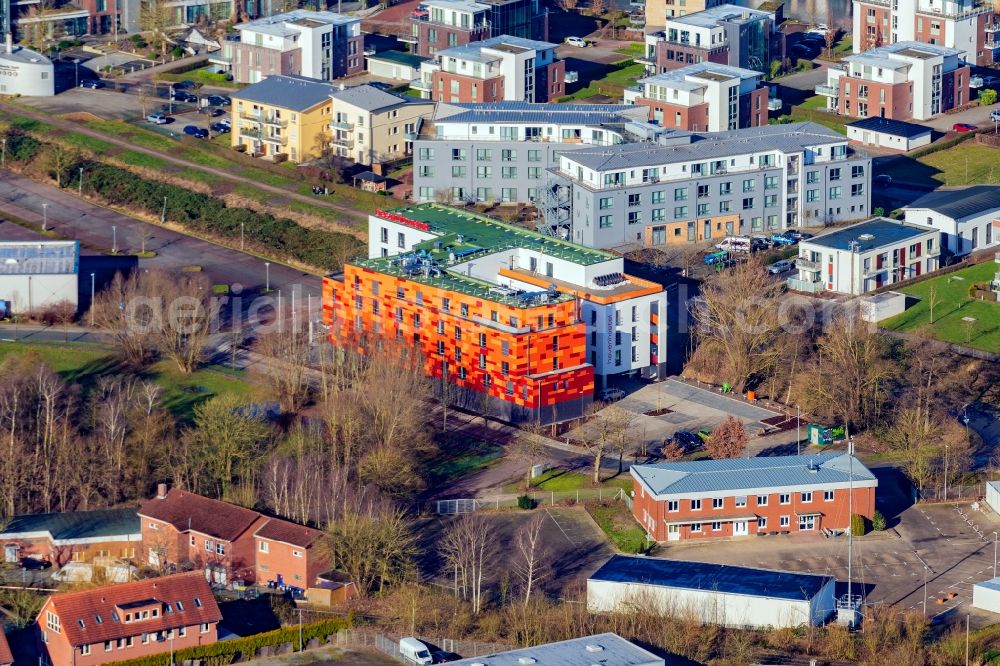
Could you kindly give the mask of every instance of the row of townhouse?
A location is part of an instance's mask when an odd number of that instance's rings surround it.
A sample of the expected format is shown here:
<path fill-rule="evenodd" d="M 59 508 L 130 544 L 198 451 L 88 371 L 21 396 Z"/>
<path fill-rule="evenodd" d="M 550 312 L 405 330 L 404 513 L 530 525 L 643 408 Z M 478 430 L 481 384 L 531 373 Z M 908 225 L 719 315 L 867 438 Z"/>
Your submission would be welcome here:
<path fill-rule="evenodd" d="M 340 86 L 300 76 L 272 75 L 233 94 L 233 127 L 231 133 L 231 146 L 252 155 L 273 159 L 285 158 L 293 162 L 304 162 L 331 151 L 335 154 L 362 164 L 392 161 L 409 155 L 424 118 L 433 110 L 433 102 L 392 94 L 371 85 Z"/>
<path fill-rule="evenodd" d="M 345 263 L 343 272 L 323 279 L 324 316 L 333 345 L 362 348 L 380 339 L 403 339 L 419 347 L 424 354 L 426 374 L 457 386 L 456 402 L 478 408 L 488 401 L 491 413 L 512 421 L 557 422 L 582 415 L 593 398 L 595 385 L 604 386 L 609 376 L 626 373 L 659 379 L 666 375 L 667 298 L 663 286 L 625 273 L 624 258 L 509 225 L 479 214 L 435 204 L 423 204 L 397 211 L 378 211 L 369 218 L 369 259 Z"/>
<path fill-rule="evenodd" d="M 909 2 L 894 0 L 854 0 L 852 25 L 853 53 L 860 54 L 878 47 L 904 42 L 918 42 L 963 51 L 969 61 L 977 65 L 989 65 L 995 63 L 1000 52 L 1000 26 L 996 21 L 993 3 L 977 0 L 913 0 Z"/>

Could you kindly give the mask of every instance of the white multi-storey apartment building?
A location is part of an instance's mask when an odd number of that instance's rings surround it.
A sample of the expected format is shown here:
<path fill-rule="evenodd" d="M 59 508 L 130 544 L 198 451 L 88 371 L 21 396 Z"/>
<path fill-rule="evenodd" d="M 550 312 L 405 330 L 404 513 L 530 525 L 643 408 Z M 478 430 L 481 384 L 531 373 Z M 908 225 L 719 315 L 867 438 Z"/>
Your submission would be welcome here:
<path fill-rule="evenodd" d="M 636 143 L 587 148 L 558 154 L 558 164 L 548 171 L 546 221 L 549 232 L 590 247 L 608 248 L 640 245 L 653 246 L 715 239 L 735 234 L 774 232 L 787 228 L 807 227 L 867 217 L 870 213 L 870 158 L 850 149 L 846 137 L 820 125 L 806 122 L 716 133 L 695 134 L 679 132 L 660 137 L 658 144 Z"/>
<path fill-rule="evenodd" d="M 1000 50 L 1000 25 L 997 25 L 991 3 L 974 0 L 853 0 L 853 52 L 857 54 L 882 46 L 908 41 L 912 41 L 958 49 L 964 52 L 969 61 L 979 65 L 991 65 Z"/>

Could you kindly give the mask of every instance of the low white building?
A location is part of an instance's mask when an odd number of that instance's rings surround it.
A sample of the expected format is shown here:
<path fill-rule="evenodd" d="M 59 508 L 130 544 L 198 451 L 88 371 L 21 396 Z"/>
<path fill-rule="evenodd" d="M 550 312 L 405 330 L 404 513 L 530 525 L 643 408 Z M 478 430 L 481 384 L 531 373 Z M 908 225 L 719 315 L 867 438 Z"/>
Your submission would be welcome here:
<path fill-rule="evenodd" d="M 1000 242 L 1000 185 L 978 185 L 970 187 L 941 189 L 923 196 L 904 208 L 905 222 L 921 227 L 933 228 L 942 233 L 942 248 L 958 257 L 976 251 L 997 246 Z"/>
<path fill-rule="evenodd" d="M 930 144 L 932 139 L 932 129 L 918 124 L 876 116 L 856 121 L 846 126 L 848 139 L 866 146 L 907 152 Z"/>
<path fill-rule="evenodd" d="M 986 485 L 985 501 L 990 508 L 1000 516 L 1000 481 L 988 481 Z"/>
<path fill-rule="evenodd" d="M 996 613 L 1000 613 L 1000 577 L 974 584 L 972 604 L 974 608 L 980 609 Z"/>
<path fill-rule="evenodd" d="M 822 235 L 801 242 L 796 260 L 797 276 L 787 280 L 790 289 L 812 293 L 824 291 L 860 295 L 888 285 L 938 270 L 941 248 L 940 233 L 937 229 L 916 226 L 884 218 L 872 219 Z"/>
<path fill-rule="evenodd" d="M 677 614 L 695 617 L 705 623 L 744 628 L 781 628 L 823 624 L 835 611 L 835 578 L 828 576 L 667 559 L 615 555 L 587 580 L 587 605 L 592 613 L 610 613 L 640 606 L 667 615 Z"/>
<path fill-rule="evenodd" d="M 604 633 L 504 652 L 468 658 L 451 663 L 457 666 L 522 666 L 529 664 L 560 666 L 591 666 L 598 664 L 605 666 L 664 666 L 665 660 L 613 633 Z"/>
<path fill-rule="evenodd" d="M 14 95 L 38 97 L 54 95 L 54 66 L 51 60 L 38 52 L 12 44 L 10 35 L 8 35 L 4 49 L 0 53 L 0 95 Z"/>
<path fill-rule="evenodd" d="M 366 67 L 369 74 L 381 78 L 409 82 L 419 77 L 421 64 L 428 60 L 407 52 L 391 50 L 366 56 Z"/>
<path fill-rule="evenodd" d="M 5 315 L 11 312 L 18 314 L 41 311 L 68 301 L 74 308 L 78 305 L 79 241 L 38 241 L 33 242 L 0 242 L 0 304 Z"/>

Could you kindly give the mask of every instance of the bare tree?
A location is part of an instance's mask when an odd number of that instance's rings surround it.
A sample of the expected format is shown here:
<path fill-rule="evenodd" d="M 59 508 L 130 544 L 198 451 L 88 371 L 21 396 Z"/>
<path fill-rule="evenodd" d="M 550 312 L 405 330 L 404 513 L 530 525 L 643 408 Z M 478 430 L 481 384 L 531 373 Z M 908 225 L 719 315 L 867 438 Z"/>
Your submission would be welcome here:
<path fill-rule="evenodd" d="M 546 517 L 542 514 L 537 514 L 526 524 L 519 529 L 515 538 L 515 546 L 516 550 L 512 564 L 512 570 L 524 593 L 523 606 L 528 606 L 531 600 L 531 596 L 538 582 L 548 574 L 548 566 L 549 559 L 544 546 L 542 528 Z"/>
<path fill-rule="evenodd" d="M 148 278 L 152 284 L 146 286 L 151 292 L 161 294 L 163 311 L 157 327 L 153 330 L 153 339 L 161 355 L 173 361 L 180 372 L 188 375 L 197 368 L 203 357 L 205 342 L 217 317 L 208 280 L 202 276 L 185 274 L 168 276 L 164 273 L 150 273 Z"/>
<path fill-rule="evenodd" d="M 732 458 L 738 457 L 744 453 L 748 444 L 748 438 L 743 422 L 729 414 L 724 421 L 714 429 L 705 444 L 705 449 L 713 459 Z"/>
<path fill-rule="evenodd" d="M 301 328 L 284 331 L 272 330 L 257 337 L 253 350 L 267 359 L 267 365 L 262 372 L 265 381 L 277 397 L 283 411 L 292 413 L 296 412 L 309 402 L 311 388 L 308 364 L 309 360 L 310 348 L 308 331 Z"/>
<path fill-rule="evenodd" d="M 63 184 L 63 178 L 70 166 L 78 160 L 79 156 L 77 152 L 58 143 L 53 143 L 48 146 L 45 158 L 45 163 L 50 176 L 56 180 L 57 186 L 61 188 Z"/>
<path fill-rule="evenodd" d="M 534 423 L 529 423 L 521 427 L 523 433 L 518 436 L 511 448 L 512 457 L 526 465 L 524 484 L 525 491 L 531 490 L 532 469 L 544 458 L 545 448 L 543 441 L 542 426 Z"/>
<path fill-rule="evenodd" d="M 738 265 L 723 274 L 717 274 L 707 280 L 694 310 L 694 316 L 698 326 L 697 332 L 700 343 L 695 355 L 717 356 L 722 362 L 721 372 L 732 384 L 735 392 L 742 393 L 748 384 L 761 381 L 773 372 L 781 348 L 777 343 L 782 333 L 778 313 L 778 299 L 782 288 L 780 284 L 768 278 L 765 268 L 756 262 L 749 261 Z"/>
<path fill-rule="evenodd" d="M 111 332 L 116 352 L 122 361 L 134 368 L 142 367 L 155 356 L 154 330 L 160 325 L 161 312 L 141 289 L 138 276 L 134 275 L 126 278 L 119 272 L 107 288 L 98 295 L 92 305 L 91 318 L 97 327 Z"/>
<path fill-rule="evenodd" d="M 444 560 L 449 571 L 453 573 L 457 594 L 471 602 L 473 614 L 478 614 L 483 608 L 483 582 L 487 560 L 491 554 L 495 542 L 492 523 L 482 515 L 473 513 L 462 516 L 448 529 L 442 539 L 439 551 Z"/>
<path fill-rule="evenodd" d="M 927 299 L 927 303 L 929 310 L 930 325 L 934 323 L 934 309 L 940 302 L 939 292 L 936 285 L 932 285 L 928 290 Z"/>
<path fill-rule="evenodd" d="M 141 31 L 150 33 L 150 43 L 160 50 L 161 55 L 165 55 L 167 51 L 168 39 L 168 30 L 176 24 L 173 9 L 161 0 L 142 0 L 139 15 L 139 26 Z"/>

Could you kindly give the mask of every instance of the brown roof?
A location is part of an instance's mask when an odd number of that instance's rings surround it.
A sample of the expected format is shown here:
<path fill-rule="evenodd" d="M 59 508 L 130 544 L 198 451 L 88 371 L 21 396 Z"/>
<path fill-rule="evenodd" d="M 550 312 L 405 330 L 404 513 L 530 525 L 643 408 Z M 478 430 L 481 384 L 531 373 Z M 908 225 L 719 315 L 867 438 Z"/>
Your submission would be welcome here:
<path fill-rule="evenodd" d="M 3 631 L 2 626 L 0 626 L 0 664 L 5 666 L 13 663 L 14 660 L 10 648 Z"/>
<path fill-rule="evenodd" d="M 181 532 L 191 530 L 226 541 L 234 541 L 248 529 L 261 516 L 257 512 L 232 504 L 176 489 L 171 489 L 163 499 L 155 497 L 144 504 L 137 512 L 140 516 L 166 522 L 172 525 Z"/>
<path fill-rule="evenodd" d="M 284 520 L 272 518 L 268 522 L 255 532 L 256 537 L 277 541 L 304 548 L 310 548 L 323 534 L 320 530 L 300 525 Z"/>
<path fill-rule="evenodd" d="M 58 594 L 51 597 L 40 613 L 37 622 L 44 627 L 46 611 L 52 610 L 59 616 L 62 631 L 72 646 L 77 646 L 189 626 L 220 622 L 222 615 L 203 572 L 195 571 L 175 575 L 71 593 Z M 159 617 L 125 624 L 118 606 L 151 601 L 161 604 Z"/>

